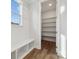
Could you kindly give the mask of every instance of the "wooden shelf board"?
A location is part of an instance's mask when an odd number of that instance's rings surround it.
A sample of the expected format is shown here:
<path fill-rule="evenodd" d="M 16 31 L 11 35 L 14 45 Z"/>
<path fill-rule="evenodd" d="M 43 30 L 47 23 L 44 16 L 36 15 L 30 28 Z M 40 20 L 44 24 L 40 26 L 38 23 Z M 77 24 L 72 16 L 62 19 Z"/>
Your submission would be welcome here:
<path fill-rule="evenodd" d="M 43 22 L 42 24 L 54 23 L 57 23 L 55 22 Z"/>
<path fill-rule="evenodd" d="M 42 28 L 44 28 L 55 27 L 56 29 L 56 26 L 42 26 Z"/>
<path fill-rule="evenodd" d="M 48 18 L 43 18 L 43 20 L 51 19 L 55 19 L 57 17 L 52 17 Z"/>
<path fill-rule="evenodd" d="M 49 32 L 53 33 L 56 33 L 56 31 L 43 31 L 41 32 L 46 32 L 51 33 Z"/>

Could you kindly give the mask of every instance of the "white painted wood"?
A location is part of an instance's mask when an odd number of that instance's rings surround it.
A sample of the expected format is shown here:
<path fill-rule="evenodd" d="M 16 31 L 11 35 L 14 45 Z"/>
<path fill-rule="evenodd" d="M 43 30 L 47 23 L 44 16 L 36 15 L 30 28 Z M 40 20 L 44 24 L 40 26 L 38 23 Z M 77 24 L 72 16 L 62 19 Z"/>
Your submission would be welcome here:
<path fill-rule="evenodd" d="M 57 20 L 56 21 L 56 33 L 57 31 L 56 36 L 56 46 L 57 48 L 56 49 L 57 55 L 60 55 L 60 47 L 61 49 L 60 44 L 61 44 L 60 37 L 60 0 L 57 0 L 56 9 Z"/>
<path fill-rule="evenodd" d="M 56 33 L 54 33 L 48 32 L 50 33 L 43 32 L 42 36 L 43 35 L 44 36 L 55 37 L 56 37 Z"/>
<path fill-rule="evenodd" d="M 42 31 L 47 31 L 56 32 L 56 28 L 52 28 L 54 27 L 50 28 L 43 28 Z"/>
<path fill-rule="evenodd" d="M 43 36 L 44 39 L 43 40 L 54 42 L 56 42 L 56 38 L 54 37 L 48 37 L 44 36 L 46 37 Z"/>
<path fill-rule="evenodd" d="M 34 42 L 35 41 L 31 42 L 28 44 L 19 49 L 18 50 L 17 55 L 18 53 L 17 58 L 17 59 L 21 59 L 25 57 L 34 47 Z"/>
<path fill-rule="evenodd" d="M 52 22 L 48 23 L 43 23 L 42 26 L 56 26 L 56 23 Z"/>
<path fill-rule="evenodd" d="M 61 32 L 60 38 L 61 36 L 61 43 L 62 41 L 61 46 L 61 54 L 64 58 L 68 57 L 66 55 L 67 50 L 66 52 L 67 46 L 66 48 L 67 36 L 67 1 L 65 0 L 60 0 L 60 12 L 61 24 L 60 26 L 62 27 L 60 27 L 61 29 L 60 33 Z"/>
<path fill-rule="evenodd" d="M 56 10 L 57 14 L 57 25 L 56 23 L 57 27 L 57 34 L 56 38 L 57 36 L 56 42 L 57 50 L 57 54 L 62 57 L 66 58 L 66 47 L 67 33 L 67 27 L 66 29 L 67 25 L 66 27 L 67 23 L 67 9 L 66 11 L 67 5 L 66 6 L 67 2 L 66 0 L 57 0 L 57 10 L 56 8 L 57 12 Z M 61 7 L 63 6 L 65 8 L 63 12 L 62 11 Z"/>
<path fill-rule="evenodd" d="M 29 51 L 30 53 L 33 49 L 32 47 L 31 50 L 30 48 L 28 52 L 23 54 L 21 57 L 21 59 L 23 59 L 28 53 L 29 55 Z"/>
<path fill-rule="evenodd" d="M 15 44 L 17 45 L 11 48 L 11 52 L 15 51 L 20 48 L 24 46 L 25 45 L 29 44 L 31 42 L 35 40 L 33 39 L 29 39 L 28 41 L 18 42 L 18 44 Z"/>
<path fill-rule="evenodd" d="M 41 36 L 45 36 L 56 37 L 56 16 L 55 11 L 50 11 L 42 13 L 42 31 L 43 35 Z"/>
<path fill-rule="evenodd" d="M 17 59 L 21 59 L 22 56 L 26 53 L 27 53 L 28 49 L 27 51 L 28 47 L 28 44 L 24 46 L 17 50 Z"/>
<path fill-rule="evenodd" d="M 54 18 L 50 18 L 42 20 L 43 24 L 44 23 L 47 22 L 45 23 L 50 22 L 56 22 L 56 17 L 52 17 Z"/>
<path fill-rule="evenodd" d="M 20 45 L 22 46 L 17 46 L 16 49 L 12 50 L 11 54 L 12 52 L 12 58 L 15 59 L 21 59 L 27 55 L 34 47 L 34 40 L 31 40 L 27 42 L 25 40 L 24 44 Z"/>

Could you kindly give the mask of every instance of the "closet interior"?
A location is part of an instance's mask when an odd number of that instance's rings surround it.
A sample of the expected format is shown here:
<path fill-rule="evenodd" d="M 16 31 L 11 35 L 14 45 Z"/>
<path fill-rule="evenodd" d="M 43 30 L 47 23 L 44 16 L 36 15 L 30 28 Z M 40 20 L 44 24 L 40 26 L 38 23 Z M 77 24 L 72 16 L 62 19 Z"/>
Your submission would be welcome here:
<path fill-rule="evenodd" d="M 49 0 L 47 1 L 42 3 L 42 14 L 41 12 L 42 20 L 42 40 L 44 40 L 56 42 L 56 0 Z"/>

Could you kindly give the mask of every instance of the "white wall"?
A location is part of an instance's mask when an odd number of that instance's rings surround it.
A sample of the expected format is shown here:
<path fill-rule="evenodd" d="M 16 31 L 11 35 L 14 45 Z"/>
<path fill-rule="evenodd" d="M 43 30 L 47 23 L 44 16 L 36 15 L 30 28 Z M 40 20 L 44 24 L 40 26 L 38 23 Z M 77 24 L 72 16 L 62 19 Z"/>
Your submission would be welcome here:
<path fill-rule="evenodd" d="M 22 45 L 24 41 L 29 40 L 29 12 L 28 5 L 26 5 L 26 2 L 23 2 L 23 6 L 22 11 L 23 9 L 22 14 L 23 14 L 22 21 L 22 26 L 17 25 L 13 24 L 11 24 L 11 47 L 13 50 L 18 43 L 19 45 L 19 42 L 22 42 Z M 24 1 L 25 0 L 23 0 L 23 1 Z"/>
<path fill-rule="evenodd" d="M 39 1 L 37 0 L 35 2 L 35 0 L 31 2 L 28 3 L 24 0 L 23 0 L 24 2 L 23 7 L 24 5 L 23 10 L 22 14 L 23 12 L 23 18 L 22 16 L 23 20 L 22 21 L 23 25 L 21 26 L 13 24 L 11 26 L 12 29 L 11 30 L 12 34 L 11 32 L 12 37 L 11 44 L 11 48 L 14 48 L 16 45 L 17 44 L 20 42 L 22 42 L 23 45 L 23 42 L 28 40 L 31 39 L 35 39 L 35 48 L 36 48 L 40 49 L 41 47 L 41 7 L 40 0 Z M 28 1 L 29 1 L 30 0 L 28 0 Z M 20 45 L 21 45 L 21 44 L 20 43 Z"/>
<path fill-rule="evenodd" d="M 31 36 L 30 37 L 34 39 L 35 39 L 35 48 L 36 48 L 40 49 L 41 47 L 41 8 L 40 1 L 37 0 L 35 1 L 34 2 L 30 4 L 30 10 L 29 8 L 30 12 L 30 32 Z"/>
<path fill-rule="evenodd" d="M 42 12 L 42 17 L 43 19 L 52 17 L 56 17 L 56 10 L 48 10 L 50 11 Z"/>

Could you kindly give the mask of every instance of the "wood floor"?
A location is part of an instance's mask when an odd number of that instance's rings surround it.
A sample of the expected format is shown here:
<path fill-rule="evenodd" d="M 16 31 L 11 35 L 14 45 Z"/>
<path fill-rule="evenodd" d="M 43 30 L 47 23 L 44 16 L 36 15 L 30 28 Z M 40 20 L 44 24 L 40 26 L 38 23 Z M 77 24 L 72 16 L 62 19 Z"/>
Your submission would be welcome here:
<path fill-rule="evenodd" d="M 56 54 L 56 42 L 54 42 L 42 40 L 42 46 L 41 44 L 42 50 L 45 49 L 50 53 Z"/>
<path fill-rule="evenodd" d="M 23 58 L 25 59 L 58 59 L 57 55 L 56 54 L 56 43 L 54 42 L 44 41 L 43 39 L 42 44 L 42 49 L 41 50 L 37 49 L 33 49 L 28 55 Z"/>

